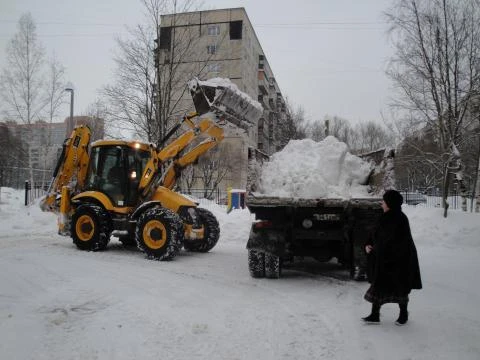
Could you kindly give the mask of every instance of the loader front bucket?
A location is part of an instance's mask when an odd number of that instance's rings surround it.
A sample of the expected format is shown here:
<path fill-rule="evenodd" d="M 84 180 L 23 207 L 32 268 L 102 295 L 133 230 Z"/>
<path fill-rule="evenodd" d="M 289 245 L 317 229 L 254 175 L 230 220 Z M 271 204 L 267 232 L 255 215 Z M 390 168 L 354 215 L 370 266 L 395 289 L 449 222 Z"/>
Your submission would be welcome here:
<path fill-rule="evenodd" d="M 252 99 L 246 94 L 240 91 L 237 86 L 227 79 L 223 79 L 217 78 L 205 81 L 201 81 L 196 78 L 188 82 L 188 85 L 197 113 L 201 115 L 211 112 L 221 120 L 225 120 L 245 130 L 257 124 L 259 119 L 263 113 L 263 109 L 259 102 Z"/>

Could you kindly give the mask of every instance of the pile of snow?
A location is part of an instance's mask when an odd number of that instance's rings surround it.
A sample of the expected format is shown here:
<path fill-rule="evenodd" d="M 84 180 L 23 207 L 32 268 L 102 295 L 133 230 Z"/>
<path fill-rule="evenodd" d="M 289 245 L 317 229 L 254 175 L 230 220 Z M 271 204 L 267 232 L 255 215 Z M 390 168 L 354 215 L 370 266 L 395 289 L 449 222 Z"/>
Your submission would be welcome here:
<path fill-rule="evenodd" d="M 24 204 L 24 190 L 19 190 L 3 187 L 0 190 L 0 218 L 3 220 L 0 223 L 0 240 L 3 236 L 2 231 L 8 228 L 8 232 L 5 232 L 5 236 L 32 236 L 39 233 L 47 233 L 56 234 L 56 215 L 52 213 L 44 212 L 40 209 L 38 201 L 34 204 L 26 207 Z M 3 230 L 1 224 L 4 224 Z"/>
<path fill-rule="evenodd" d="M 260 177 L 259 190 L 263 195 L 284 197 L 307 198 L 311 199 L 328 197 L 335 198 L 368 197 L 368 188 L 365 184 L 372 169 L 372 164 L 364 161 L 360 158 L 349 153 L 347 145 L 332 136 L 328 136 L 323 141 L 317 142 L 310 139 L 296 140 L 291 140 L 282 151 L 276 153 L 271 157 L 269 162 L 264 164 Z"/>

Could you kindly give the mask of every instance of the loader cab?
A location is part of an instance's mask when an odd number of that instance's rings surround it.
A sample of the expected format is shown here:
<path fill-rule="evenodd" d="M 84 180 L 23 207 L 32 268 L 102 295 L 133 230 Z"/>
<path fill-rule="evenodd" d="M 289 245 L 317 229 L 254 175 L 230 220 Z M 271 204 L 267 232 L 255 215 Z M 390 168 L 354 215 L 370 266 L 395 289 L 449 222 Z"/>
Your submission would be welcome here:
<path fill-rule="evenodd" d="M 139 181 L 144 168 L 150 157 L 151 152 L 130 146 L 129 143 L 123 142 L 113 143 L 112 142 L 105 144 L 93 145 L 91 150 L 89 167 L 86 182 L 86 190 L 101 192 L 108 196 L 111 200 L 115 207 L 120 207 L 135 206 L 138 198 L 138 193 Z"/>

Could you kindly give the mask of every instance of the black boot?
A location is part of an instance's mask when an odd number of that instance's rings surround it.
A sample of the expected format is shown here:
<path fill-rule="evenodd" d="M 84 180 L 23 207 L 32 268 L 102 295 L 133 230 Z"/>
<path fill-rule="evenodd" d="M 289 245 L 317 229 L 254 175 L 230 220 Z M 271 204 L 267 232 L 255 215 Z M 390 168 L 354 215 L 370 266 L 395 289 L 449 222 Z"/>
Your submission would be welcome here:
<path fill-rule="evenodd" d="M 399 316 L 395 323 L 396 325 L 400 326 L 405 325 L 408 321 L 408 315 L 407 304 L 399 304 L 400 310 Z"/>
<path fill-rule="evenodd" d="M 375 303 L 372 303 L 372 307 L 371 314 L 366 317 L 363 317 L 362 320 L 367 323 L 372 324 L 379 324 L 380 322 L 380 305 Z"/>

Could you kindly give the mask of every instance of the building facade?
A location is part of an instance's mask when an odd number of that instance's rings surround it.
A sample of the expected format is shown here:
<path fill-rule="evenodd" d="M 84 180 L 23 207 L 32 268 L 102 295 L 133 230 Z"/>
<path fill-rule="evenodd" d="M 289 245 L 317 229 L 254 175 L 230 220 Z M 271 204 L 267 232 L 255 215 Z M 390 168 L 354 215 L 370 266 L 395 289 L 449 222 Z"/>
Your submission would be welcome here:
<path fill-rule="evenodd" d="M 248 147 L 253 147 L 269 155 L 281 149 L 287 143 L 282 135 L 282 126 L 290 115 L 282 94 L 252 25 L 244 8 L 227 9 L 193 12 L 162 16 L 158 42 L 157 60 L 162 71 L 175 68 L 178 83 L 182 84 L 195 77 L 205 80 L 218 77 L 230 79 L 239 89 L 260 102 L 264 109 L 263 115 L 256 125 L 247 132 L 242 130 L 229 128 L 225 130 L 226 136 L 219 148 L 229 148 L 229 153 L 233 154 L 235 167 L 224 182 L 225 186 L 245 188 L 246 184 L 247 157 Z M 178 115 L 194 109 L 189 93 L 181 88 L 174 91 L 172 98 L 178 109 Z"/>

